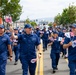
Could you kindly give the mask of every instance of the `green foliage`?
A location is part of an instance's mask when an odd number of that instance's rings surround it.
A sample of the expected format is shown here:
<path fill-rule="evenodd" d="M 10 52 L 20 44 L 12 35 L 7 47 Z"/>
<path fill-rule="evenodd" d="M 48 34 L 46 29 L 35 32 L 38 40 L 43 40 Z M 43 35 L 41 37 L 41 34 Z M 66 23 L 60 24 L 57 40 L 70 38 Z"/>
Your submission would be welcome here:
<path fill-rule="evenodd" d="M 51 21 L 48 25 L 48 26 L 52 26 L 53 24 Z"/>
<path fill-rule="evenodd" d="M 76 22 L 76 6 L 72 5 L 71 5 L 67 8 L 63 9 L 63 11 L 61 15 L 59 13 L 56 17 L 55 15 L 54 22 L 56 22 L 57 24 L 61 24 L 66 25 L 71 24 Z"/>
<path fill-rule="evenodd" d="M 25 22 L 26 24 L 30 24 L 30 19 L 28 17 Z"/>
<path fill-rule="evenodd" d="M 61 21 L 61 16 L 59 12 L 58 15 L 54 18 L 54 22 L 58 25 L 60 25 Z"/>
<path fill-rule="evenodd" d="M 28 17 L 25 22 L 25 24 L 30 24 L 34 27 L 37 26 L 36 22 L 34 21 L 30 21 L 30 19 Z"/>
<path fill-rule="evenodd" d="M 37 26 L 36 22 L 34 21 L 30 21 L 30 19 L 28 17 L 25 22 L 25 24 L 30 24 L 34 27 Z"/>
<path fill-rule="evenodd" d="M 64 24 L 68 24 L 69 23 L 68 18 L 69 20 L 68 16 L 69 18 L 68 13 L 68 9 L 66 8 L 64 9 L 63 10 L 62 15 L 61 19 L 62 17 L 62 22 L 60 23 Z"/>
<path fill-rule="evenodd" d="M 69 20 L 68 18 L 69 23 L 71 23 L 71 24 L 75 22 L 76 20 L 76 6 L 72 6 L 74 5 L 70 6 L 69 6 L 68 10 L 68 14 L 69 18 L 68 16 Z"/>
<path fill-rule="evenodd" d="M 31 24 L 33 27 L 37 26 L 36 22 L 32 21 Z"/>
<path fill-rule="evenodd" d="M 19 3 L 21 1 L 19 0 L 1 0 L 1 10 L 0 11 L 2 16 L 5 16 L 10 14 L 12 17 L 13 21 L 15 21 L 19 19 L 22 11 L 22 8 Z"/>

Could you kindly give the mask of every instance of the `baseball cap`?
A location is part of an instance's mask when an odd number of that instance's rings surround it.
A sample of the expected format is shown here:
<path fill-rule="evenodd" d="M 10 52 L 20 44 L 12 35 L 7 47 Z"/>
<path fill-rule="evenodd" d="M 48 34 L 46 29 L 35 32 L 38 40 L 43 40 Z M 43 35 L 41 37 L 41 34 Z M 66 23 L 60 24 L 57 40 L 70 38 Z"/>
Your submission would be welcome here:
<path fill-rule="evenodd" d="M 5 25 L 0 25 L 0 29 L 1 27 L 3 30 L 4 26 Z"/>
<path fill-rule="evenodd" d="M 18 28 L 14 28 L 14 30 L 18 30 Z"/>
<path fill-rule="evenodd" d="M 71 28 L 72 26 L 72 28 L 76 28 L 76 24 L 72 24 Z"/>
<path fill-rule="evenodd" d="M 25 24 L 24 28 L 31 28 L 33 27 L 29 24 Z"/>

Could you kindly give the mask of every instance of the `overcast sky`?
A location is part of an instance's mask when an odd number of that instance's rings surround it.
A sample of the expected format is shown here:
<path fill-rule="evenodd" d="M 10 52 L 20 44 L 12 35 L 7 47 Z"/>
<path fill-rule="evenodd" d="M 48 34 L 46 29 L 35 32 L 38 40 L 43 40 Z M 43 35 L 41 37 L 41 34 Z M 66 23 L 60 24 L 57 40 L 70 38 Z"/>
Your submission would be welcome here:
<path fill-rule="evenodd" d="M 23 5 L 22 14 L 20 18 L 22 20 L 26 19 L 27 17 L 31 19 L 45 18 L 49 17 L 54 18 L 58 13 L 62 13 L 62 11 L 63 9 L 68 7 L 70 3 L 71 4 L 72 4 L 76 5 L 76 0 L 21 0 L 20 3 L 22 7 Z"/>

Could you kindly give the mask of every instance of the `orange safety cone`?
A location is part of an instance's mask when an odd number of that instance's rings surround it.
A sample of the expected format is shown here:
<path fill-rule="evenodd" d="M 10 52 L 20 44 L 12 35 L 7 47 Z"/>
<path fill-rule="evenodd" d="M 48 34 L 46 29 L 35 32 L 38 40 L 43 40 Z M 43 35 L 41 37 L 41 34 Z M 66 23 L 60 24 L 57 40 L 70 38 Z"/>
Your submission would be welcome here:
<path fill-rule="evenodd" d="M 2 18 L 0 16 L 0 24 L 3 24 Z"/>

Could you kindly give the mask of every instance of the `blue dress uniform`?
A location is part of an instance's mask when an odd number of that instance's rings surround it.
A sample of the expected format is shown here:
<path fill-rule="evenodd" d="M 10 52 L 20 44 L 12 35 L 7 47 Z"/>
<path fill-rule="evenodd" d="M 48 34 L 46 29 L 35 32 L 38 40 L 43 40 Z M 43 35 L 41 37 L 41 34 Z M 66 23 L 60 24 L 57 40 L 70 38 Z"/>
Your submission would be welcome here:
<path fill-rule="evenodd" d="M 69 65 L 70 71 L 70 75 L 76 75 L 76 47 L 74 47 L 70 46 L 68 49 L 68 55 Z M 72 41 L 76 41 L 76 36 L 68 38 L 66 36 L 64 43 L 65 44 L 67 44 Z"/>
<path fill-rule="evenodd" d="M 20 44 L 20 60 L 22 64 L 23 74 L 24 75 L 28 75 L 28 67 L 29 69 L 30 75 L 35 75 L 36 63 L 37 62 L 33 63 L 31 61 L 32 59 L 36 59 L 37 58 L 36 53 L 35 45 L 36 46 L 38 46 L 40 44 L 40 40 L 37 35 L 33 33 L 29 34 L 26 34 L 26 32 L 23 32 L 25 33 L 18 36 L 18 40 Z M 30 25 L 26 24 L 24 28 L 30 28 Z"/>
<path fill-rule="evenodd" d="M 7 45 L 11 45 L 10 39 L 8 35 L 4 34 L 1 36 L 0 37 L 0 75 L 5 75 L 6 68 L 7 58 L 7 54 L 8 48 L 7 50 Z"/>

